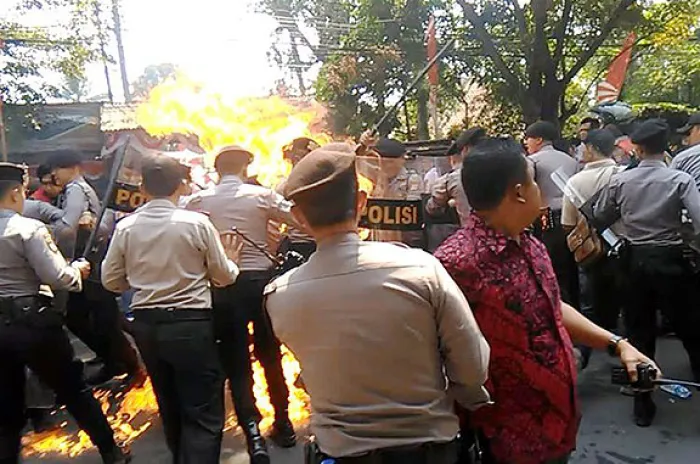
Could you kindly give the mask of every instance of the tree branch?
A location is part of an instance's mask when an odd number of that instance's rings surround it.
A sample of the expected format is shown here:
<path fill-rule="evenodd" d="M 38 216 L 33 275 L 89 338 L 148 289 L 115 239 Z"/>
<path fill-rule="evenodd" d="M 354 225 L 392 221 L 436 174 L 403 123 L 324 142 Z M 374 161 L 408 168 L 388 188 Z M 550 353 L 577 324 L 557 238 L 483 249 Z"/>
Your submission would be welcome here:
<path fill-rule="evenodd" d="M 616 27 L 618 21 L 622 15 L 636 0 L 621 0 L 613 11 L 607 23 L 602 28 L 600 33 L 590 44 L 588 48 L 579 58 L 572 68 L 564 76 L 562 81 L 566 86 L 581 70 L 586 64 L 595 54 Z"/>
<path fill-rule="evenodd" d="M 555 33 L 556 44 L 553 58 L 555 63 L 560 63 L 563 58 L 565 43 L 566 30 L 570 21 L 573 8 L 573 0 L 565 0 L 564 2 L 562 16 L 561 20 Z"/>
<path fill-rule="evenodd" d="M 514 13 L 518 26 L 522 49 L 525 51 L 528 49 L 530 44 L 529 33 L 526 20 L 523 9 L 521 7 L 518 0 L 509 0 L 514 10 Z M 526 53 L 526 60 L 530 59 L 529 53 Z"/>
<path fill-rule="evenodd" d="M 521 81 L 512 70 L 508 67 L 503 58 L 498 51 L 494 42 L 491 36 L 486 29 L 483 21 L 480 15 L 479 16 L 473 6 L 468 4 L 463 0 L 457 0 L 458 4 L 462 7 L 465 16 L 472 25 L 477 37 L 482 43 L 486 55 L 492 59 L 497 70 L 502 74 L 508 85 L 520 93 L 524 92 L 524 88 Z"/>

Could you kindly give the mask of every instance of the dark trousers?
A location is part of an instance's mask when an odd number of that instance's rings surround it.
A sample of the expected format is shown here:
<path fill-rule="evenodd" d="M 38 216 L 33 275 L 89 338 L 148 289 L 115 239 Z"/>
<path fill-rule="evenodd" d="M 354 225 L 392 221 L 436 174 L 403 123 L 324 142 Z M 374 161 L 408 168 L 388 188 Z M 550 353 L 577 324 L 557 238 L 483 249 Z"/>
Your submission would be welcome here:
<path fill-rule="evenodd" d="M 104 453 L 113 449 L 115 445 L 112 431 L 98 403 L 84 382 L 82 375 L 82 365 L 74 358 L 74 352 L 67 335 L 59 323 L 52 327 L 36 328 L 19 323 L 0 323 L 0 464 L 14 464 L 19 462 L 21 432 L 25 423 L 25 367 L 31 368 L 41 381 L 56 392 L 58 401 L 65 405 L 78 424 L 90 437 L 93 443 Z"/>
<path fill-rule="evenodd" d="M 579 308 L 580 304 L 580 292 L 578 278 L 578 268 L 573 255 L 568 248 L 566 240 L 567 235 L 560 225 L 559 221 L 547 229 L 540 232 L 540 238 L 546 247 L 548 251 L 560 288 L 562 300 L 575 308 Z M 554 217 L 556 221 L 557 216 L 555 213 Z"/>
<path fill-rule="evenodd" d="M 116 296 L 97 283 L 85 280 L 83 293 L 70 293 L 66 310 L 66 326 L 98 356 L 103 361 L 108 372 L 113 375 L 118 375 L 135 372 L 139 369 L 138 355 L 129 342 L 122 330 L 124 319 L 116 300 Z"/>
<path fill-rule="evenodd" d="M 133 334 L 151 379 L 158 404 L 167 444 L 175 464 L 213 464 L 219 462 L 225 412 L 222 392 L 223 376 L 218 359 L 210 311 L 206 310 L 178 310 L 170 311 L 164 310 L 136 310 L 133 324 Z"/>
<path fill-rule="evenodd" d="M 624 318 L 628 336 L 632 344 L 653 359 L 655 355 L 657 328 L 657 308 L 661 310 L 682 342 L 688 354 L 695 378 L 700 381 L 700 308 L 697 303 L 697 281 L 680 247 L 645 247 L 631 246 L 627 260 L 628 280 L 626 291 Z"/>
<path fill-rule="evenodd" d="M 603 257 L 598 261 L 587 267 L 583 271 L 586 277 L 586 283 L 591 306 L 590 319 L 598 325 L 612 332 L 616 332 L 623 299 L 623 289 L 617 260 L 607 257 Z"/>
<path fill-rule="evenodd" d="M 252 321 L 254 332 L 254 353 L 264 369 L 271 402 L 275 410 L 276 418 L 281 420 L 287 417 L 289 392 L 286 385 L 281 363 L 280 344 L 274 334 L 269 320 L 263 307 L 263 290 L 270 277 L 269 272 L 244 271 L 239 276 L 235 284 L 226 288 L 213 290 L 215 331 L 219 346 L 219 352 L 224 369 L 229 380 L 233 402 L 239 422 L 260 421 L 261 415 L 255 404 L 255 398 L 253 394 L 253 377 L 252 364 L 249 350 L 250 338 L 247 325 Z"/>

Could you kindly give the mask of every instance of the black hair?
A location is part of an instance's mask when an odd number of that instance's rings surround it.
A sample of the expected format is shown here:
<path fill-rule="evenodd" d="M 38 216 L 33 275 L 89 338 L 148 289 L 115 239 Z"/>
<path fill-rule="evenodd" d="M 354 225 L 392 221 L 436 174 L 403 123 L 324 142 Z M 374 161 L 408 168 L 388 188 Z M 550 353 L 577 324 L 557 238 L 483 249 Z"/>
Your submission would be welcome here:
<path fill-rule="evenodd" d="M 356 171 L 353 169 L 339 176 L 331 182 L 316 189 L 306 194 L 302 193 L 293 199 L 311 227 L 326 227 L 342 223 L 354 218 L 356 214 L 356 206 L 359 184 Z"/>
<path fill-rule="evenodd" d="M 44 177 L 52 174 L 52 168 L 50 164 L 45 163 L 45 164 L 40 165 L 37 167 L 37 171 L 36 171 L 38 179 L 40 180 Z"/>
<path fill-rule="evenodd" d="M 546 141 L 552 142 L 556 141 L 559 137 L 559 130 L 555 124 L 549 121 L 537 121 L 531 125 L 527 128 L 525 134 L 526 138 L 541 138 Z"/>
<path fill-rule="evenodd" d="M 607 157 L 612 157 L 616 146 L 615 143 L 616 138 L 612 133 L 612 132 L 606 129 L 599 129 L 590 131 L 584 143 L 593 147 L 599 153 Z"/>
<path fill-rule="evenodd" d="M 519 144 L 511 138 L 496 138 L 483 141 L 472 148 L 468 157 L 464 159 L 461 173 L 463 188 L 472 207 L 477 211 L 487 211 L 495 209 L 503 200 L 509 188 L 516 184 L 525 184 L 528 180 L 528 163 Z"/>
<path fill-rule="evenodd" d="M 164 198 L 173 195 L 181 184 L 184 178 L 184 170 L 181 164 L 175 160 L 164 155 L 158 155 L 144 158 L 142 165 L 142 184 L 145 191 L 154 197 L 159 198 Z"/>
<path fill-rule="evenodd" d="M 591 124 L 590 128 L 591 130 L 598 129 L 601 127 L 601 122 L 597 118 L 591 117 L 586 117 L 581 120 L 580 125 L 587 124 Z"/>

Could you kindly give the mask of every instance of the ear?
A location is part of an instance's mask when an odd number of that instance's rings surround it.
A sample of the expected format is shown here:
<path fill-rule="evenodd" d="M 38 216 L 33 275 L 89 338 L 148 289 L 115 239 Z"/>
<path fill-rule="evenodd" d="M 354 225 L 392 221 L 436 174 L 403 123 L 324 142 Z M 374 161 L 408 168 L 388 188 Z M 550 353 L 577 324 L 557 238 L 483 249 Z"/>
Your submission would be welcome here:
<path fill-rule="evenodd" d="M 359 217 L 365 209 L 367 204 L 368 198 L 368 193 L 362 190 L 359 190 L 357 195 L 356 204 L 356 208 L 358 216 Z"/>
<path fill-rule="evenodd" d="M 524 191 L 526 187 L 525 186 L 524 184 L 516 184 L 513 188 L 512 192 L 513 190 L 514 197 L 516 202 L 523 204 L 527 202 Z"/>

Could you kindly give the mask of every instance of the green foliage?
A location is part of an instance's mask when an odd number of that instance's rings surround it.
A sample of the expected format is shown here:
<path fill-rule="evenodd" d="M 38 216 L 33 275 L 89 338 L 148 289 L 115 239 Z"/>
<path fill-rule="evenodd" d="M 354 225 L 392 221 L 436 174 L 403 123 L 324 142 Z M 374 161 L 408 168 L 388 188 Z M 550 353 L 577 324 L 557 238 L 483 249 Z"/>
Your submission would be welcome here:
<path fill-rule="evenodd" d="M 65 88 L 61 88 L 60 80 L 53 77 L 57 74 L 67 81 L 84 80 L 85 65 L 99 58 L 94 22 L 97 0 L 22 0 L 7 9 L 19 15 L 40 9 L 57 17 L 67 16 L 68 20 L 65 24 L 57 24 L 50 28 L 29 28 L 15 22 L 0 19 L 0 35 L 5 44 L 0 50 L 0 96 L 6 103 L 25 104 L 32 105 L 41 103 L 50 98 L 61 98 L 64 94 Z"/>
<path fill-rule="evenodd" d="M 178 70 L 176 65 L 169 63 L 163 63 L 156 65 L 151 65 L 146 67 L 141 75 L 132 84 L 132 97 L 135 99 L 145 99 L 153 88 L 177 74 Z"/>

